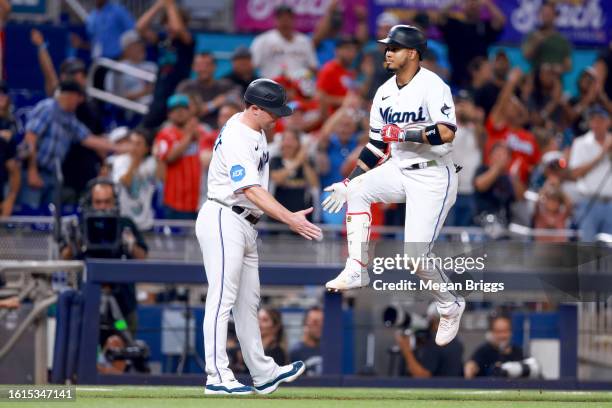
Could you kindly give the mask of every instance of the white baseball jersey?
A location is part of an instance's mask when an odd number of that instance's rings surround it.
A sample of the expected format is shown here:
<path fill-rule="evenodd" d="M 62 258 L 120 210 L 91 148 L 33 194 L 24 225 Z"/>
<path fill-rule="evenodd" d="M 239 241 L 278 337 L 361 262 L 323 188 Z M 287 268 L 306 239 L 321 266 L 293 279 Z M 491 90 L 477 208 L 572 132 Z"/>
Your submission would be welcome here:
<path fill-rule="evenodd" d="M 229 206 L 237 205 L 249 209 L 255 216 L 260 216 L 264 213 L 243 195 L 243 191 L 246 187 L 258 185 L 267 190 L 269 178 L 269 153 L 266 138 L 263 131 L 257 132 L 240 121 L 241 113 L 237 113 L 228 121 L 221 131 L 214 145 L 213 154 L 208 173 L 208 197 L 218 200 Z"/>
<path fill-rule="evenodd" d="M 370 139 L 381 141 L 380 129 L 386 124 L 396 124 L 401 128 L 412 124 L 425 126 L 442 123 L 455 130 L 456 126 L 454 105 L 450 89 L 439 76 L 425 68 L 421 67 L 409 83 L 401 88 L 397 87 L 396 76 L 392 77 L 377 89 L 373 102 L 370 115 Z M 420 143 L 404 142 L 391 144 L 391 160 L 396 161 L 400 167 L 405 167 L 415 163 L 432 160 L 450 161 L 451 143 L 436 146 Z"/>

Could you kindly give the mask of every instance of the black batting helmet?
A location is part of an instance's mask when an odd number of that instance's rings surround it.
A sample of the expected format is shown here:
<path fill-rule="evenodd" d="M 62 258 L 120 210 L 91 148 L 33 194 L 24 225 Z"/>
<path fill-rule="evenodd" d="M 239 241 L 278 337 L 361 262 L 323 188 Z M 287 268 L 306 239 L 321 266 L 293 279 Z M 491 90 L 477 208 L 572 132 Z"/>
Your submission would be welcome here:
<path fill-rule="evenodd" d="M 386 38 L 377 41 L 380 43 L 404 48 L 416 49 L 419 53 L 421 61 L 427 48 L 427 40 L 425 34 L 419 29 L 413 26 L 407 25 L 395 25 L 390 30 Z"/>
<path fill-rule="evenodd" d="M 278 116 L 288 116 L 293 113 L 292 109 L 286 104 L 286 93 L 283 87 L 275 81 L 268 79 L 256 79 L 250 83 L 245 92 L 244 97 L 245 102 L 259 107 Z"/>

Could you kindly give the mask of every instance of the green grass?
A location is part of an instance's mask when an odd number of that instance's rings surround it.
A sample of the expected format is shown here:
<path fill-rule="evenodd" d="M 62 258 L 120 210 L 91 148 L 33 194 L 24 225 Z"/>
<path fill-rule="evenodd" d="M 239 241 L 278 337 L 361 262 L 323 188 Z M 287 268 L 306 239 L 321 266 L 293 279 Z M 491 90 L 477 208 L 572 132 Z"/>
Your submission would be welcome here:
<path fill-rule="evenodd" d="M 364 407 L 456 408 L 467 407 L 471 408 L 522 407 L 549 407 L 553 408 L 568 407 L 612 407 L 612 392 L 577 392 L 497 390 L 404 389 L 356 388 L 304 388 L 284 386 L 271 396 L 218 397 L 204 396 L 202 387 L 173 387 L 151 386 L 145 387 L 123 386 L 76 386 L 77 402 L 31 402 L 20 404 L 9 404 L 12 406 L 61 408 L 96 408 L 100 407 L 119 408 L 148 408 L 257 407 L 266 408 L 287 407 L 294 408 L 317 407 L 349 408 Z M 9 405 L 0 403 L 0 408 Z"/>

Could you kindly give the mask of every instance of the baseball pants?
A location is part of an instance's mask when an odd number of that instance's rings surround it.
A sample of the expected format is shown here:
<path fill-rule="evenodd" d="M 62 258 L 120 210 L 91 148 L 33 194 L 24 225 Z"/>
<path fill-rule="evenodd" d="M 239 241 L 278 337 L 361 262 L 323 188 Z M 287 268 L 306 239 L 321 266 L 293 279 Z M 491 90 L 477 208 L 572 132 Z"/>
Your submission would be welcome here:
<path fill-rule="evenodd" d="M 208 285 L 203 326 L 207 383 L 209 385 L 234 380 L 234 374 L 229 368 L 229 362 L 226 350 L 228 322 L 231 312 L 233 316 L 237 335 L 245 362 L 256 385 L 265 383 L 277 376 L 279 367 L 271 357 L 265 356 L 258 321 L 258 308 L 260 300 L 260 290 L 257 247 L 256 242 L 257 232 L 251 224 L 227 207 L 209 200 L 200 209 L 196 223 L 196 234 L 202 253 Z"/>
<path fill-rule="evenodd" d="M 458 180 L 454 167 L 451 163 L 446 165 L 434 166 L 413 170 L 401 169 L 395 162 L 390 160 L 360 176 L 364 178 L 353 188 L 349 187 L 347 216 L 355 214 L 369 214 L 371 204 L 376 202 L 391 203 L 406 203 L 406 212 L 404 238 L 405 248 L 409 256 L 429 256 L 434 243 L 457 196 Z M 457 296 L 450 292 L 433 291 L 432 294 L 437 302 L 439 312 L 444 315 L 451 310 L 454 302 L 458 300 Z M 450 281 L 442 270 L 434 269 L 423 269 L 416 272 L 420 279 L 441 283 Z"/>

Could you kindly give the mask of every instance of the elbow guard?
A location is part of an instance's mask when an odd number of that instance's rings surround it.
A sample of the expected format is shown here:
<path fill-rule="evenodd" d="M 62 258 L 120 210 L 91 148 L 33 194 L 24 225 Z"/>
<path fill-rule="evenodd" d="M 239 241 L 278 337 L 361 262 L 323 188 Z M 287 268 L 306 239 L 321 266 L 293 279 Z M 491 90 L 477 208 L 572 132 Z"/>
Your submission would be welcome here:
<path fill-rule="evenodd" d="M 359 158 L 367 167 L 371 169 L 375 167 L 378 163 L 385 155 L 384 150 L 386 151 L 387 143 L 380 141 L 371 140 L 362 150 L 360 154 Z"/>

